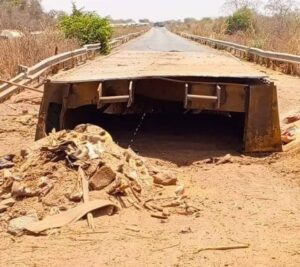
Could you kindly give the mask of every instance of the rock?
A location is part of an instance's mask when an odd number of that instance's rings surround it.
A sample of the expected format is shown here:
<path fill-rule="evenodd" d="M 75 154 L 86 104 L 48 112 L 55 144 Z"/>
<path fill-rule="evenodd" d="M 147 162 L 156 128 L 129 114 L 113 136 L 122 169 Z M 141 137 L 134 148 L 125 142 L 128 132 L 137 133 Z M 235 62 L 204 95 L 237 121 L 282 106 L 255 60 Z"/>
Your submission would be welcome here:
<path fill-rule="evenodd" d="M 20 155 L 22 158 L 26 158 L 29 154 L 29 151 L 26 149 L 21 149 L 20 154 Z"/>
<path fill-rule="evenodd" d="M 89 182 L 90 188 L 93 190 L 100 190 L 104 188 L 113 182 L 116 178 L 116 174 L 111 168 L 107 166 L 103 166 L 92 176 Z"/>
<path fill-rule="evenodd" d="M 82 200 L 83 194 L 82 190 L 81 190 L 78 188 L 74 189 L 76 190 L 72 190 L 74 191 L 70 193 L 65 195 L 70 201 L 76 202 L 80 202 Z"/>
<path fill-rule="evenodd" d="M 209 159 L 204 159 L 202 162 L 202 163 L 207 164 L 209 164 L 214 163 L 214 159 L 212 158 L 207 158 Z"/>
<path fill-rule="evenodd" d="M 43 196 L 47 195 L 51 190 L 54 186 L 52 182 L 53 181 L 50 181 L 48 177 L 42 176 L 40 179 L 39 190 L 39 194 Z"/>
<path fill-rule="evenodd" d="M 4 169 L 3 173 L 3 177 L 7 179 L 10 178 L 14 177 L 13 176 L 10 170 L 6 169 Z"/>
<path fill-rule="evenodd" d="M 81 133 L 85 133 L 99 137 L 99 138 L 101 141 L 102 142 L 111 142 L 112 140 L 112 138 L 108 132 L 107 132 L 103 129 L 97 126 L 90 124 L 83 124 L 76 126 L 74 130 L 77 132 Z"/>
<path fill-rule="evenodd" d="M 38 221 L 38 217 L 36 213 L 33 213 L 28 215 L 20 217 L 10 220 L 8 227 L 8 233 L 18 236 L 22 235 L 27 225 Z"/>
<path fill-rule="evenodd" d="M 32 197 L 38 195 L 38 191 L 34 192 L 30 189 L 23 185 L 21 182 L 15 181 L 12 185 L 11 193 L 13 197 Z"/>
<path fill-rule="evenodd" d="M 0 170 L 2 169 L 11 168 L 15 165 L 12 161 L 15 155 L 10 154 L 0 158 Z"/>
<path fill-rule="evenodd" d="M 160 172 L 156 174 L 155 173 L 153 177 L 154 179 L 154 183 L 166 186 L 175 185 L 177 184 L 177 177 L 173 173 L 165 172 Z"/>
<path fill-rule="evenodd" d="M 218 159 L 216 163 L 216 165 L 224 164 L 227 163 L 231 163 L 233 162 L 232 157 L 230 154 L 228 154 L 223 157 Z"/>
<path fill-rule="evenodd" d="M 4 205 L 0 204 L 0 213 L 1 213 L 7 210 L 8 206 L 6 205 Z"/>
<path fill-rule="evenodd" d="M 189 227 L 185 227 L 181 229 L 180 233 L 183 234 L 192 233 L 192 229 Z"/>
<path fill-rule="evenodd" d="M 3 199 L 3 200 L 11 198 L 12 194 L 11 196 L 11 193 L 7 193 L 5 194 L 1 194 L 1 199 Z"/>
<path fill-rule="evenodd" d="M 10 198 L 3 200 L 0 202 L 0 205 L 4 205 L 10 207 L 14 205 L 16 201 L 14 200 L 16 199 Z"/>
<path fill-rule="evenodd" d="M 177 196 L 182 195 L 183 195 L 185 189 L 184 185 L 181 185 L 177 187 L 175 191 L 175 193 Z"/>
<path fill-rule="evenodd" d="M 170 213 L 168 209 L 164 208 L 162 212 L 163 215 L 169 217 L 170 215 Z"/>
<path fill-rule="evenodd" d="M 300 114 L 299 112 L 291 115 L 290 115 L 284 119 L 284 123 L 289 124 L 300 120 Z"/>

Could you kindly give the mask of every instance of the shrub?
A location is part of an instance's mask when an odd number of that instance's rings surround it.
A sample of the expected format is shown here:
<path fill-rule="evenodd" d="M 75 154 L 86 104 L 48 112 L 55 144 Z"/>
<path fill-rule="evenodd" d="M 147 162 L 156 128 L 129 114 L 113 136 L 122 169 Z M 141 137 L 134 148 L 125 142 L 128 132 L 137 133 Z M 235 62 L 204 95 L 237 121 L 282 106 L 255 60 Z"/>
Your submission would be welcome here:
<path fill-rule="evenodd" d="M 245 32 L 251 29 L 252 29 L 253 23 L 253 14 L 252 10 L 246 7 L 245 7 L 236 11 L 233 15 L 228 17 L 227 20 L 227 33 L 229 34 L 233 34 L 239 31 Z"/>
<path fill-rule="evenodd" d="M 84 12 L 77 9 L 73 5 L 73 13 L 70 15 L 65 15 L 60 18 L 59 23 L 59 28 L 63 31 L 67 38 L 75 38 L 79 40 L 82 45 L 100 42 L 102 52 L 107 53 L 109 50 L 109 42 L 111 38 L 112 34 L 112 28 L 109 22 L 106 18 L 102 18 L 93 12 Z"/>

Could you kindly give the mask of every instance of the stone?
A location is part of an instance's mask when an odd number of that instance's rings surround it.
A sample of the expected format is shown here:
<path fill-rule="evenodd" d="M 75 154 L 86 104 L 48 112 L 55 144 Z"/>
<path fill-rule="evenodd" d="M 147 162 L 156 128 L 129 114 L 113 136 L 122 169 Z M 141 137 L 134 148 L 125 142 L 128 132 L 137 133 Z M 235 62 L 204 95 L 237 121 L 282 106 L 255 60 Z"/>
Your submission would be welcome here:
<path fill-rule="evenodd" d="M 186 226 L 184 227 L 180 230 L 181 235 L 182 234 L 192 233 L 192 231 L 191 227 L 188 227 Z"/>
<path fill-rule="evenodd" d="M 27 225 L 38 221 L 38 217 L 36 213 L 33 213 L 28 215 L 19 217 L 14 219 L 10 220 L 8 227 L 8 233 L 13 234 L 11 235 L 19 236 L 23 234 L 25 229 Z"/>
<path fill-rule="evenodd" d="M 91 178 L 89 182 L 90 188 L 93 190 L 100 190 L 104 188 L 113 182 L 116 178 L 116 174 L 111 168 L 107 166 L 104 166 L 99 169 L 96 172 Z"/>
<path fill-rule="evenodd" d="M 162 212 L 163 215 L 169 217 L 170 215 L 170 213 L 168 209 L 164 208 Z"/>
<path fill-rule="evenodd" d="M 166 186 L 175 185 L 177 184 L 177 178 L 175 174 L 167 172 L 160 172 L 156 174 L 154 174 L 153 178 L 154 183 L 157 184 Z"/>

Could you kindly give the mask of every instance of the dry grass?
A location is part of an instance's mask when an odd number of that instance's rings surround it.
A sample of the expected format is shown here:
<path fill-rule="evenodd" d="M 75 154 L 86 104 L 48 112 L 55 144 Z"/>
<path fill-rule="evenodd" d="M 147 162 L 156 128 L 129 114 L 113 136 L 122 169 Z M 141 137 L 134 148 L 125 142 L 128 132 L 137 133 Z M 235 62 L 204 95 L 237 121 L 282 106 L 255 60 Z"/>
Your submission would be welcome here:
<path fill-rule="evenodd" d="M 56 21 L 53 17 L 43 11 L 40 1 L 26 1 L 22 0 L 14 1 L 0 0 L 0 29 L 15 29 L 23 31 L 25 30 L 36 31 L 55 26 Z M 18 2 L 28 3 L 20 6 L 16 3 Z"/>
<path fill-rule="evenodd" d="M 174 30 L 182 31 L 197 35 L 233 42 L 270 51 L 283 52 L 300 55 L 300 18 L 294 14 L 283 18 L 281 17 L 276 17 L 256 16 L 254 22 L 255 28 L 247 32 L 239 32 L 230 35 L 226 33 L 226 18 L 210 19 L 206 19 L 189 23 L 173 24 L 169 26 Z"/>
<path fill-rule="evenodd" d="M 27 33 L 24 37 L 18 39 L 6 40 L 0 40 L 0 77 L 7 79 L 11 78 L 17 74 L 18 66 L 19 65 L 31 66 L 46 58 L 55 54 L 56 48 L 59 54 L 66 51 L 70 51 L 79 47 L 78 41 L 70 39 L 66 39 L 62 34 L 55 32 L 46 32 L 37 36 L 33 36 Z"/>
<path fill-rule="evenodd" d="M 113 28 L 113 38 L 115 38 L 137 32 L 148 29 L 151 27 L 149 26 L 118 26 Z"/>
<path fill-rule="evenodd" d="M 11 78 L 17 74 L 18 69 L 18 65 L 32 66 L 42 60 L 55 54 L 56 48 L 57 48 L 58 53 L 74 50 L 80 46 L 78 41 L 73 39 L 67 39 L 59 32 L 47 31 L 42 34 L 34 36 L 29 33 L 25 34 L 25 36 L 21 38 L 8 40 L 0 40 L 0 77 L 7 79 Z M 114 38 L 146 29 L 146 27 L 129 26 L 131 27 L 118 27 L 114 29 Z"/>

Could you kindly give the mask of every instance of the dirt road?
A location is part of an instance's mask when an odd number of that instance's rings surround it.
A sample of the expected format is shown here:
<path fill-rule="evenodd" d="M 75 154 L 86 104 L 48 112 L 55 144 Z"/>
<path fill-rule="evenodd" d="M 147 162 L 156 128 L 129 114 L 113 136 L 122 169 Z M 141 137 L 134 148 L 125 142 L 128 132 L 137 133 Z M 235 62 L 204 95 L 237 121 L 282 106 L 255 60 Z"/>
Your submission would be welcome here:
<path fill-rule="evenodd" d="M 26 236 L 15 238 L 4 232 L 0 232 L 0 266 L 197 266 L 300 266 L 300 175 L 299 154 L 278 154 L 269 156 L 247 157 L 241 154 L 234 144 L 236 140 L 231 128 L 220 124 L 218 129 L 209 124 L 208 135 L 204 134 L 206 129 L 196 129 L 202 138 L 193 133 L 193 123 L 184 126 L 189 128 L 186 135 L 182 136 L 184 122 L 180 124 L 181 130 L 174 127 L 180 118 L 176 118 L 175 122 L 167 118 L 155 131 L 150 131 L 147 125 L 137 139 L 135 148 L 152 163 L 167 170 L 179 172 L 179 184 L 185 185 L 185 193 L 200 211 L 193 215 L 172 215 L 168 221 L 151 218 L 147 212 L 133 209 L 123 209 L 116 215 L 95 218 L 96 232 L 90 231 L 85 220 L 44 236 Z M 201 53 L 211 53 L 212 57 L 221 53 L 223 57 L 232 58 L 232 56 L 183 40 L 185 46 L 192 46 L 195 54 L 192 61 L 187 62 L 188 56 L 162 50 L 154 39 L 149 57 L 142 56 L 148 51 L 135 52 L 131 49 L 140 49 L 139 39 L 125 46 L 118 52 L 105 59 L 100 58 L 87 64 L 109 67 L 109 70 L 103 70 L 108 76 L 111 71 L 117 73 L 134 74 L 136 70 L 129 60 L 133 53 L 137 55 L 135 64 L 142 70 L 144 65 L 156 70 L 173 71 L 181 64 L 181 69 L 193 69 L 194 63 L 201 67 Z M 34 93 L 23 92 L 0 106 L 0 155 L 15 152 L 32 144 L 34 136 L 36 118 L 40 97 Z M 300 110 L 300 78 L 287 76 L 244 61 L 243 68 L 269 76 L 278 86 L 280 113 L 282 117 L 292 110 Z M 202 159 L 223 156 L 231 152 L 233 162 L 219 165 L 208 163 Z M 141 38 L 152 45 L 151 36 L 159 36 L 164 33 L 160 29 Z M 200 249 L 239 246 L 249 245 L 248 248 L 221 250 L 202 250 Z M 222 73 L 222 67 L 229 73 L 230 65 L 222 66 L 217 70 Z M 164 34 L 165 42 L 172 41 L 168 32 Z M 167 46 L 167 49 L 178 50 L 178 46 Z M 167 130 L 173 127 L 177 133 Z M 57 80 L 66 75 L 59 74 Z M 5 218 L 0 217 L 1 225 Z M 220 143 L 214 143 L 221 138 Z M 74 70 L 68 74 L 73 75 Z"/>

